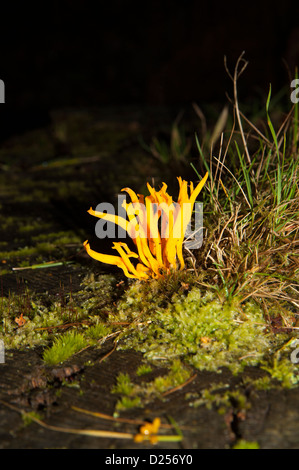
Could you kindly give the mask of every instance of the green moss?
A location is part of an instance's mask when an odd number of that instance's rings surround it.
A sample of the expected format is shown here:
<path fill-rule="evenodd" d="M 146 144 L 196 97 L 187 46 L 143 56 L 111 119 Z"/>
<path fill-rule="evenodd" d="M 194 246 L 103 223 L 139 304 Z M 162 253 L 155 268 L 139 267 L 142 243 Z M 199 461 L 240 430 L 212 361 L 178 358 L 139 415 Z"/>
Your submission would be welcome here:
<path fill-rule="evenodd" d="M 138 406 L 141 406 L 141 398 L 136 394 L 137 390 L 135 386 L 131 381 L 130 376 L 126 373 L 120 373 L 116 379 L 116 385 L 112 388 L 111 392 L 120 396 L 116 404 L 116 412 L 131 408 Z"/>
<path fill-rule="evenodd" d="M 104 275 L 96 276 L 92 273 L 84 278 L 81 285 L 83 289 L 75 295 L 82 307 L 89 316 L 96 315 L 101 315 L 101 312 L 108 306 L 110 311 L 115 310 L 114 303 L 117 297 L 117 290 L 116 286 L 117 282 L 114 276 L 110 275 Z"/>
<path fill-rule="evenodd" d="M 158 308 L 164 308 L 171 303 L 173 295 L 176 293 L 182 294 L 184 297 L 186 294 L 186 285 L 194 283 L 194 276 L 186 271 L 181 272 L 175 272 L 171 275 L 157 280 L 153 280 L 146 282 L 133 282 L 118 303 L 117 312 L 114 318 L 120 320 L 131 321 L 138 317 L 150 317 L 151 315 L 155 315 Z"/>
<path fill-rule="evenodd" d="M 16 217 L 10 216 L 6 216 L 8 217 L 1 217 L 1 230 L 5 231 L 6 230 L 13 227 L 16 228 L 16 221 L 17 223 Z"/>
<path fill-rule="evenodd" d="M 251 387 L 252 388 L 256 390 L 268 390 L 271 388 L 273 388 L 273 382 L 271 378 L 271 375 L 264 375 L 266 376 L 253 380 L 249 380 L 248 383 Z M 243 383 L 247 383 L 246 379 Z"/>
<path fill-rule="evenodd" d="M 141 401 L 140 397 L 128 398 L 130 397 L 123 397 L 117 402 L 116 407 L 116 412 L 121 411 L 132 408 L 141 406 Z"/>
<path fill-rule="evenodd" d="M 130 396 L 134 390 L 134 386 L 131 382 L 130 376 L 126 373 L 120 373 L 117 377 L 116 381 L 117 381 L 116 385 L 112 388 L 111 392 L 117 394 L 128 396 Z"/>
<path fill-rule="evenodd" d="M 137 376 L 140 376 L 145 375 L 151 372 L 152 372 L 152 368 L 151 366 L 146 364 L 141 364 L 143 365 L 139 366 L 136 372 Z"/>
<path fill-rule="evenodd" d="M 71 231 L 57 231 L 59 232 L 47 233 L 43 233 L 32 237 L 32 240 L 36 242 L 49 241 L 53 243 L 59 244 L 70 243 L 78 243 L 81 241 L 79 237 Z"/>
<path fill-rule="evenodd" d="M 49 309 L 37 298 L 33 300 L 27 291 L 22 295 L 11 294 L 7 297 L 2 297 L 0 304 L 0 337 L 4 342 L 6 349 L 33 347 L 39 345 L 46 346 L 49 339 L 49 332 L 48 328 L 59 325 L 63 323 L 63 318 L 61 314 L 61 309 L 59 305 L 55 304 Z M 19 328 L 14 320 L 22 314 L 26 323 Z"/>
<path fill-rule="evenodd" d="M 52 365 L 57 364 L 64 361 L 87 346 L 87 343 L 86 339 L 83 335 L 73 330 L 62 335 L 58 338 L 55 338 L 52 346 L 44 351 L 43 359 L 48 365 Z"/>
<path fill-rule="evenodd" d="M 229 300 L 208 290 L 203 291 L 195 285 L 189 285 L 189 293 L 184 287 L 183 277 L 168 280 L 167 290 L 158 280 L 145 283 L 135 283 L 129 288 L 124 297 L 118 304 L 117 312 L 111 315 L 111 319 L 131 322 L 130 327 L 126 328 L 120 336 L 119 349 L 132 348 L 143 353 L 146 360 L 153 361 L 171 361 L 180 359 L 198 369 L 220 372 L 223 367 L 227 367 L 235 374 L 242 372 L 246 366 L 262 366 L 272 377 L 281 381 L 283 385 L 295 384 L 299 381 L 296 369 L 287 356 L 281 356 L 273 366 L 273 358 L 276 351 L 280 349 L 289 338 L 287 334 L 273 334 L 270 330 L 259 305 L 251 300 L 243 303 L 237 298 Z"/>
<path fill-rule="evenodd" d="M 190 376 L 190 372 L 178 359 L 173 361 L 173 362 L 170 366 L 170 371 L 168 374 L 156 378 L 153 383 L 154 387 L 159 393 L 163 393 L 168 390 L 183 384 Z"/>
<path fill-rule="evenodd" d="M 204 406 L 208 409 L 215 409 L 222 415 L 227 413 L 230 409 L 234 409 L 235 413 L 247 411 L 251 406 L 245 393 L 242 388 L 237 386 L 235 389 L 231 389 L 227 384 L 220 383 L 216 384 L 211 383 L 208 388 L 204 389 L 197 393 L 193 394 L 189 394 L 185 397 L 189 402 L 189 406 L 197 408 L 197 407 Z"/>
<path fill-rule="evenodd" d="M 257 441 L 247 441 L 243 439 L 241 439 L 237 441 L 237 442 L 233 447 L 233 449 L 260 449 L 260 447 Z"/>
<path fill-rule="evenodd" d="M 106 336 L 111 332 L 111 328 L 102 323 L 99 323 L 95 325 L 88 328 L 85 332 L 85 336 L 92 339 L 97 341 L 98 340 Z"/>
<path fill-rule="evenodd" d="M 169 372 L 150 381 L 143 381 L 137 384 L 133 382 L 127 373 L 120 373 L 117 377 L 117 384 L 112 388 L 111 392 L 121 396 L 120 397 L 116 405 L 116 411 L 119 411 L 128 407 L 136 406 L 141 407 L 155 398 L 163 399 L 163 393 L 178 386 L 183 384 L 190 376 L 190 370 L 183 365 L 179 360 L 175 360 L 170 366 Z M 145 368 L 144 365 L 138 368 L 139 374 L 136 375 L 141 376 L 140 371 L 144 372 Z M 147 366 L 147 373 L 149 372 L 149 368 Z"/>
<path fill-rule="evenodd" d="M 73 320 L 82 321 L 78 338 L 83 337 L 85 345 L 100 346 L 101 340 L 111 333 L 122 330 L 118 337 L 118 349 L 134 349 L 143 353 L 145 364 L 138 369 L 136 375 L 141 376 L 149 372 L 153 364 L 166 365 L 169 369 L 169 373 L 143 385 L 143 391 L 134 383 L 134 394 L 146 401 L 186 381 L 191 374 L 188 365 L 200 370 L 219 371 L 225 366 L 235 374 L 243 371 L 245 366 L 259 366 L 270 375 L 256 382 L 256 388 L 269 388 L 275 379 L 284 386 L 291 387 L 298 383 L 297 367 L 290 360 L 291 344 L 287 343 L 290 335 L 271 333 L 262 311 L 257 304 L 252 301 L 242 303 L 236 298 L 231 301 L 221 299 L 212 291 L 200 289 L 196 284 L 196 279 L 185 272 L 175 274 L 165 279 L 149 281 L 145 283 L 133 282 L 118 301 L 117 281 L 114 276 L 106 275 L 96 276 L 90 273 L 82 283 L 82 290 L 72 295 L 72 304 L 48 298 L 46 304 L 41 299 L 12 295 L 8 298 L 3 298 L 0 304 L 0 318 L 2 322 L 0 329 L 0 338 L 4 340 L 7 349 L 29 347 L 40 345 L 48 347 L 54 336 L 58 342 L 56 346 L 59 350 L 59 339 L 64 340 L 61 330 L 51 328 Z M 18 327 L 14 319 L 22 313 L 26 321 L 22 327 Z M 65 360 L 63 354 L 56 361 L 60 362 Z M 128 325 L 119 326 L 120 321 Z"/>
<path fill-rule="evenodd" d="M 32 246 L 30 247 L 26 246 L 17 250 L 13 250 L 4 252 L 0 252 L 0 258 L 3 259 L 7 260 L 23 258 L 29 257 L 38 253 L 47 254 L 49 254 L 53 252 L 56 248 L 53 244 L 47 242 L 43 242 L 36 245 L 37 246 Z"/>
<path fill-rule="evenodd" d="M 34 411 L 30 412 L 27 412 L 23 414 L 22 415 L 22 419 L 25 426 L 27 426 L 31 424 L 34 419 L 42 420 L 42 416 L 36 412 Z"/>
<path fill-rule="evenodd" d="M 270 374 L 272 378 L 278 380 L 283 386 L 287 388 L 291 388 L 296 385 L 297 385 L 299 381 L 298 368 L 298 364 L 292 364 L 289 357 L 278 358 L 274 357 L 269 363 L 262 365 L 262 369 L 266 370 Z"/>
<path fill-rule="evenodd" d="M 101 314 L 102 310 L 106 305 L 110 295 L 113 300 L 113 277 L 99 277 L 94 281 L 100 289 L 97 296 L 93 285 L 85 281 L 82 286 L 84 289 L 78 292 L 66 294 L 57 301 L 57 296 L 37 296 L 26 290 L 21 294 L 11 294 L 7 297 L 3 296 L 0 300 L 0 337 L 4 342 L 7 351 L 14 348 L 21 349 L 37 346 L 49 347 L 44 354 L 46 359 L 53 354 L 53 358 L 48 361 L 59 362 L 66 360 L 62 352 L 57 360 L 55 356 L 60 350 L 61 343 L 66 339 L 64 328 L 60 329 L 60 325 L 74 322 L 78 323 L 77 331 L 79 336 L 74 338 L 74 343 L 84 337 L 84 344 L 100 347 L 101 341 L 114 330 L 105 320 L 105 316 Z M 22 314 L 25 322 L 20 328 L 14 320 Z M 72 352 L 71 345 L 68 341 L 69 352 L 65 353 L 67 359 Z M 53 347 L 48 346 L 54 339 Z"/>
<path fill-rule="evenodd" d="M 213 393 L 213 386 L 211 386 L 210 389 L 205 389 L 199 394 L 196 395 L 199 397 L 189 403 L 190 406 L 196 408 L 204 405 L 208 409 L 217 408 L 221 415 L 225 409 L 226 411 L 231 405 L 230 399 L 228 395 L 219 393 Z"/>
<path fill-rule="evenodd" d="M 21 222 L 18 230 L 20 234 L 25 234 L 42 229 L 46 231 L 50 230 L 51 228 L 51 224 L 49 223 L 41 223 L 41 221 L 39 220 L 35 220 L 33 219 L 30 223 L 27 219 L 27 221 Z"/>
<path fill-rule="evenodd" d="M 0 251 L 0 260 L 10 261 L 14 261 L 18 267 L 30 265 L 31 261 L 35 263 L 42 262 L 46 259 L 53 257 L 61 258 L 67 254 L 67 245 L 72 245 L 76 244 L 81 246 L 81 239 L 71 231 L 64 231 L 49 233 L 47 230 L 47 233 L 43 233 L 38 235 L 32 236 L 28 244 L 24 246 L 24 242 L 22 239 L 14 240 L 10 250 Z M 31 231 L 35 229 L 35 225 L 31 226 L 27 226 L 25 231 L 23 230 L 24 234 Z M 16 246 L 22 246 L 22 248 L 15 249 Z M 8 248 L 8 244 L 2 246 Z"/>
<path fill-rule="evenodd" d="M 7 269 L 0 268 L 0 276 L 2 276 L 6 274 L 8 274 L 11 272 L 9 271 L 11 270 Z"/>

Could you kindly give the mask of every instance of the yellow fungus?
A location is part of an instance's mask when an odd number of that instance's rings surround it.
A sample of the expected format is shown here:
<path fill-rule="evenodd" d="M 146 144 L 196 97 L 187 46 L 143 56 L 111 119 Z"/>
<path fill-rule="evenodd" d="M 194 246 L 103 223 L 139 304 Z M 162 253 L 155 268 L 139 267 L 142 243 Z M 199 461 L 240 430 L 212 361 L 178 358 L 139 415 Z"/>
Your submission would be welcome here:
<path fill-rule="evenodd" d="M 127 244 L 122 242 L 113 242 L 113 248 L 118 252 L 119 256 L 109 255 L 96 252 L 91 249 L 88 240 L 83 243 L 88 254 L 93 258 L 104 263 L 115 265 L 122 269 L 127 277 L 143 280 L 160 277 L 171 270 L 181 270 L 185 267 L 182 251 L 185 234 L 191 218 L 195 201 L 207 179 L 208 172 L 194 189 L 192 181 L 189 185 L 190 190 L 188 195 L 188 183 L 179 176 L 178 180 L 180 188 L 177 204 L 173 202 L 172 198 L 167 192 L 167 186 L 164 182 L 159 192 L 148 184 L 149 196 L 138 195 L 128 187 L 121 190 L 127 192 L 131 199 L 129 204 L 124 202 L 123 206 L 126 211 L 128 219 L 115 215 L 97 211 L 90 208 L 88 212 L 92 215 L 119 226 L 131 237 L 137 249 L 137 253 L 130 250 Z M 133 264 L 131 258 L 137 259 L 137 265 Z"/>

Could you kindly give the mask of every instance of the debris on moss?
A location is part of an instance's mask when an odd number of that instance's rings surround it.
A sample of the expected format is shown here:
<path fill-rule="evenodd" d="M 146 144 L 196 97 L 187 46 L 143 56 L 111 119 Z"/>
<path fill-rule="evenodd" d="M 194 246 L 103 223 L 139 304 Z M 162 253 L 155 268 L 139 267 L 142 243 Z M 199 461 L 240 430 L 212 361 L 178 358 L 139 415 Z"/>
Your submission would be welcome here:
<path fill-rule="evenodd" d="M 0 337 L 4 342 L 6 349 L 33 347 L 39 345 L 46 346 L 49 338 L 49 331 L 51 327 L 57 327 L 63 323 L 63 318 L 61 314 L 61 309 L 55 304 L 49 309 L 37 298 L 33 301 L 30 297 L 28 291 L 22 295 L 11 294 L 7 297 L 2 296 L 0 307 L 0 317 L 1 321 L 0 330 Z M 25 321 L 24 326 L 18 327 L 14 319 L 22 314 Z"/>
<path fill-rule="evenodd" d="M 72 322 L 76 322 L 76 331 L 81 334 L 89 345 L 95 345 L 112 331 L 112 327 L 103 320 L 104 315 L 101 310 L 113 299 L 112 279 L 104 277 L 104 279 L 97 279 L 96 282 L 102 294 L 95 296 L 94 291 L 89 289 L 83 284 L 83 288 L 80 292 L 62 294 L 58 300 L 56 296 L 40 296 L 32 294 L 26 289 L 20 294 L 9 294 L 9 296 L 3 296 L 0 302 L 0 337 L 4 342 L 6 350 L 15 348 L 20 349 L 38 346 L 48 347 L 51 342 L 59 339 L 62 331 L 64 336 L 66 326 Z M 15 320 L 22 315 L 26 322 L 19 328 Z"/>

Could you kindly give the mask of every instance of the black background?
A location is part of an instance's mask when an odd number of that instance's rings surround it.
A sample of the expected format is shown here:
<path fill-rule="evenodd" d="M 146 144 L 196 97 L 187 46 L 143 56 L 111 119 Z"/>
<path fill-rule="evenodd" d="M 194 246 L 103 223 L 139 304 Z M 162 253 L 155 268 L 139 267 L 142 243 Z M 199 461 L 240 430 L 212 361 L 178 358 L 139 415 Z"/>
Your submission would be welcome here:
<path fill-rule="evenodd" d="M 6 103 L 0 105 L 0 138 L 28 128 L 42 125 L 47 122 L 49 110 L 62 107 L 145 105 L 183 105 L 195 101 L 199 104 L 225 101 L 225 93 L 231 85 L 224 68 L 224 54 L 232 70 L 238 56 L 244 50 L 249 64 L 240 84 L 240 92 L 243 97 L 261 96 L 267 93 L 270 82 L 274 93 L 288 84 L 299 61 L 299 2 L 292 1 L 228 2 L 161 0 L 138 2 L 115 0 L 92 2 L 73 0 L 34 3 L 26 2 L 11 2 L 1 6 L 0 78 L 5 82 Z"/>

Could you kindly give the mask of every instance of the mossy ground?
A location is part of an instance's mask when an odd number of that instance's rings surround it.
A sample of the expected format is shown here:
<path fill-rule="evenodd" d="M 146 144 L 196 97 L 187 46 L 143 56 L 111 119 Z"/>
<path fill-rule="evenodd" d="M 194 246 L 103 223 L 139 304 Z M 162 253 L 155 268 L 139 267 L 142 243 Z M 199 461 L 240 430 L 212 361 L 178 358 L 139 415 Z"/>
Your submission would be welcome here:
<path fill-rule="evenodd" d="M 161 179 L 158 166 L 153 169 L 152 160 L 144 158 L 144 165 L 130 153 L 120 150 L 127 145 L 128 132 L 121 132 L 115 139 L 115 126 L 97 141 L 99 127 L 95 125 L 90 136 L 83 141 L 74 136 L 83 122 L 91 123 L 85 114 L 71 117 L 68 122 L 57 122 L 54 128 L 55 140 L 49 140 L 49 134 L 41 133 L 40 139 L 36 139 L 36 134 L 19 141 L 20 149 L 2 149 L 0 156 L 3 172 L 0 177 L 0 210 L 1 238 L 0 242 L 1 288 L 5 291 L 0 300 L 0 339 L 4 340 L 6 351 L 42 347 L 44 365 L 60 364 L 89 348 L 101 348 L 108 338 L 114 339 L 114 347 L 119 350 L 133 350 L 142 354 L 143 361 L 132 378 L 126 371 L 115 376 L 115 383 L 110 391 L 116 400 L 116 412 L 143 407 L 155 399 L 162 400 L 170 390 L 184 386 L 196 371 L 221 372 L 225 368 L 241 378 L 246 367 L 258 369 L 262 375 L 249 385 L 258 390 L 274 387 L 295 387 L 298 382 L 297 365 L 291 362 L 292 340 L 296 338 L 296 329 L 287 330 L 281 319 L 281 311 L 285 309 L 284 303 L 269 300 L 266 311 L 264 302 L 231 294 L 225 286 L 213 285 L 211 278 L 205 279 L 204 269 L 197 274 L 189 264 L 188 271 L 173 273 L 164 279 L 145 282 L 129 281 L 120 274 L 99 274 L 94 268 L 94 263 L 78 257 L 86 234 L 78 222 L 83 211 L 102 200 L 101 190 L 105 187 L 104 200 L 111 198 L 122 186 L 142 187 L 149 174 Z M 77 282 L 80 286 L 73 290 L 63 288 L 66 279 L 57 275 L 56 291 L 39 293 L 29 290 L 22 284 L 7 292 L 6 283 L 16 268 L 22 268 L 45 262 L 67 262 L 73 259 L 75 267 L 79 267 L 82 278 Z M 229 389 L 227 384 L 212 384 L 206 389 L 185 397 L 192 407 L 215 407 L 220 413 L 224 413 L 233 405 L 237 412 L 247 409 L 248 401 L 242 387 Z M 119 151 L 122 156 L 118 162 L 118 171 L 107 162 L 107 155 L 99 153 L 104 145 L 110 156 Z M 53 149 L 58 142 L 72 149 L 72 155 L 55 157 Z M 292 313 L 286 310 L 287 324 L 291 327 L 296 326 Z M 21 170 L 14 172 L 23 161 L 28 177 L 23 177 Z M 22 158 L 11 164 L 11 156 L 22 152 Z M 154 375 L 155 368 L 163 366 L 165 370 L 158 376 Z M 15 321 L 22 315 L 26 323 L 20 326 Z M 46 269 L 44 276 L 51 275 L 50 269 Z M 248 444 L 240 441 L 240 447 Z M 96 160 L 87 160 L 96 155 Z"/>
<path fill-rule="evenodd" d="M 88 348 L 99 348 L 107 338 L 112 337 L 118 350 L 130 349 L 143 353 L 143 363 L 135 372 L 140 379 L 135 383 L 125 371 L 115 378 L 116 384 L 110 391 L 117 396 L 116 412 L 137 407 L 142 407 L 156 398 L 160 399 L 171 390 L 184 385 L 196 371 L 212 371 L 220 373 L 226 367 L 235 375 L 239 375 L 248 367 L 259 368 L 264 375 L 251 383 L 257 390 L 280 386 L 293 387 L 298 383 L 299 377 L 296 364 L 292 364 L 290 357 L 292 349 L 292 336 L 288 333 L 274 333 L 260 306 L 256 302 L 249 300 L 242 303 L 236 298 L 228 300 L 220 294 L 200 287 L 194 275 L 186 271 L 172 274 L 167 278 L 145 282 L 134 281 L 123 287 L 113 275 L 96 275 L 92 273 L 84 278 L 80 290 L 57 301 L 35 297 L 31 298 L 30 292 L 25 292 L 22 297 L 13 295 L 8 298 L 3 297 L 1 306 L 2 324 L 0 335 L 7 349 L 42 346 L 44 350 L 43 357 L 45 364 L 52 365 L 59 364 Z M 218 385 L 214 388 L 212 383 L 210 388 L 186 398 L 192 406 L 214 406 L 221 412 L 233 404 L 242 411 L 247 405 L 246 396 L 238 389 L 232 391 Z M 151 376 L 152 369 L 165 366 L 165 373 L 156 377 Z M 26 322 L 23 326 L 18 326 L 15 321 L 23 311 Z"/>

